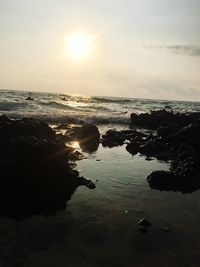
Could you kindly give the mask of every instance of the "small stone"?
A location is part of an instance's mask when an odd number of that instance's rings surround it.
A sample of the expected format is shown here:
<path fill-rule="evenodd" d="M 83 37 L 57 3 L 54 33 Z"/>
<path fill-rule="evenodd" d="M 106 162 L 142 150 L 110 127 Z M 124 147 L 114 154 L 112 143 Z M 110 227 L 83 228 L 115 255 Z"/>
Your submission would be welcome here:
<path fill-rule="evenodd" d="M 165 232 L 169 232 L 170 230 L 170 228 L 168 227 L 161 227 L 160 229 Z"/>
<path fill-rule="evenodd" d="M 147 228 L 143 227 L 144 226 L 139 226 L 138 228 L 137 226 L 137 231 L 144 234 L 144 233 L 148 233 L 148 232 Z"/>
<path fill-rule="evenodd" d="M 150 161 L 154 160 L 153 159 L 152 157 L 146 157 L 145 160 Z"/>
<path fill-rule="evenodd" d="M 28 97 L 24 100 L 32 101 L 35 99 L 33 98 L 29 96 L 30 97 Z"/>
<path fill-rule="evenodd" d="M 150 222 L 146 219 L 144 218 L 140 220 L 139 219 L 138 224 L 146 228 L 151 226 L 151 222 Z"/>
<path fill-rule="evenodd" d="M 85 184 L 87 188 L 88 187 L 90 189 L 95 189 L 96 187 L 96 185 L 90 180 L 86 180 Z"/>

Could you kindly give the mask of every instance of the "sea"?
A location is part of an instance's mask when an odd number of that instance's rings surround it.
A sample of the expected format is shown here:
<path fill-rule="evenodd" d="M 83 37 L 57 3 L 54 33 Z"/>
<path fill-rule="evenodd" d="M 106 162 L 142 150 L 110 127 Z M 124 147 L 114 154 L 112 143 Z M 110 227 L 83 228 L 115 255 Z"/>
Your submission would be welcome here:
<path fill-rule="evenodd" d="M 163 162 L 156 159 L 148 160 L 140 154 L 133 156 L 127 152 L 125 146 L 106 148 L 100 144 L 97 150 L 91 153 L 84 152 L 85 158 L 75 163 L 80 175 L 92 180 L 96 185 L 96 189 L 90 190 L 85 187 L 79 187 L 67 204 L 67 208 L 53 216 L 48 217 L 40 216 L 32 216 L 21 221 L 0 217 L 0 266 L 11 267 L 38 267 L 42 266 L 59 267 L 147 267 L 195 267 L 200 266 L 200 190 L 184 194 L 180 192 L 152 190 L 145 179 L 154 170 L 169 170 L 169 163 Z M 72 119 L 78 122 L 83 121 L 95 124 L 103 131 L 111 127 L 119 128 L 128 126 L 131 112 L 139 113 L 148 112 L 165 108 L 177 112 L 193 112 L 200 111 L 200 104 L 195 102 L 137 99 L 127 98 L 87 96 L 1 90 L 0 95 L 0 114 L 6 114 L 11 118 L 32 117 L 43 120 L 51 124 L 62 123 Z M 152 225 L 145 234 L 139 233 L 137 229 L 138 221 L 143 218 L 148 219 Z"/>
<path fill-rule="evenodd" d="M 113 97 L 93 96 L 73 95 L 54 93 L 21 91 L 17 90 L 0 90 L 0 114 L 4 114 L 12 118 L 32 117 L 38 119 L 51 123 L 62 123 L 72 119 L 78 122 L 82 121 L 98 125 L 103 124 L 126 124 L 130 122 L 130 113 L 140 113 L 149 112 L 152 110 L 158 110 L 162 109 L 171 110 L 175 112 L 193 112 L 200 111 L 200 102 L 177 101 L 145 99 Z M 28 98 L 32 100 L 25 100 Z"/>

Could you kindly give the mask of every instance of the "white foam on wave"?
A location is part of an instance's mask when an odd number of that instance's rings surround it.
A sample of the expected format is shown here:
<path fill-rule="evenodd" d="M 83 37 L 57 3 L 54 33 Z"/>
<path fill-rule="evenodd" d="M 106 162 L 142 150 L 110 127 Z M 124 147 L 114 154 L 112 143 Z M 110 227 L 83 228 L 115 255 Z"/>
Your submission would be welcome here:
<path fill-rule="evenodd" d="M 130 122 L 130 114 L 134 112 L 138 114 L 152 110 L 157 110 L 166 108 L 166 106 L 176 112 L 189 112 L 200 111 L 200 105 L 196 102 L 174 101 L 155 100 L 143 99 L 131 99 L 115 97 L 90 97 L 70 95 L 46 93 L 42 93 L 19 91 L 0 90 L 0 114 L 5 114 L 12 118 L 31 117 L 53 123 L 62 123 L 69 119 L 73 119 L 76 121 L 81 121 L 79 120 L 96 124 L 126 124 Z M 29 95 L 33 100 L 31 101 L 25 100 Z"/>

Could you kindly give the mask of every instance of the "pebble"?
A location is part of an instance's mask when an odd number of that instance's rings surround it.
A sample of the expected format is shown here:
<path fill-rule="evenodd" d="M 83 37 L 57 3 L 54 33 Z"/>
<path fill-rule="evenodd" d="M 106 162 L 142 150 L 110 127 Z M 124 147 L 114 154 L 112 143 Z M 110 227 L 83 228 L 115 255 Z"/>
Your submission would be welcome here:
<path fill-rule="evenodd" d="M 146 228 L 151 226 L 152 225 L 151 222 L 144 218 L 142 218 L 142 219 L 138 221 L 138 224 Z"/>
<path fill-rule="evenodd" d="M 142 226 L 138 226 L 137 229 L 137 231 L 144 234 L 144 233 L 148 233 L 148 232 L 147 228 Z"/>
<path fill-rule="evenodd" d="M 161 227 L 160 229 L 165 232 L 169 232 L 171 229 L 168 227 Z"/>

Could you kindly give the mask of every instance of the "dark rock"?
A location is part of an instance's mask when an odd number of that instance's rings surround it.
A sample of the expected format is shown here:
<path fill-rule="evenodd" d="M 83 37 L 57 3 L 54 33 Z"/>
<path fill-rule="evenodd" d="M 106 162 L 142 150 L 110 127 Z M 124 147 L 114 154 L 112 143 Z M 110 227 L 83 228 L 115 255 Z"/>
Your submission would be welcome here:
<path fill-rule="evenodd" d="M 79 141 L 80 139 L 80 128 L 82 127 L 78 126 L 74 126 L 72 127 L 70 126 L 67 130 L 65 134 L 66 139 L 68 139 L 70 141 Z"/>
<path fill-rule="evenodd" d="M 90 180 L 86 180 L 84 177 L 83 181 L 83 185 L 84 185 L 90 189 L 95 189 L 96 187 L 96 185 Z"/>
<path fill-rule="evenodd" d="M 193 142 L 193 143 L 197 141 L 199 144 L 200 132 L 200 124 L 198 124 L 190 123 L 190 124 L 180 128 L 168 137 L 167 141 L 170 142 L 186 142 L 184 141 L 189 142 L 187 141 Z"/>
<path fill-rule="evenodd" d="M 102 141 L 101 141 L 103 146 L 106 147 L 111 147 L 109 148 L 116 146 L 120 146 L 124 144 L 125 138 L 125 137 L 121 132 L 114 129 L 111 129 L 107 131 L 105 135 L 102 136 Z"/>
<path fill-rule="evenodd" d="M 139 153 L 147 157 L 147 158 L 154 157 L 155 157 L 161 160 L 168 160 L 169 158 L 169 152 L 168 154 L 169 149 L 168 144 L 164 143 L 162 143 L 156 136 L 156 139 L 153 135 L 150 139 L 149 137 L 145 138 L 137 137 L 129 141 L 131 142 L 126 146 L 127 151 L 133 155 Z"/>
<path fill-rule="evenodd" d="M 133 155 L 135 155 L 139 152 L 140 148 L 140 142 L 139 144 L 135 142 L 132 142 L 128 144 L 127 143 L 126 150 Z"/>
<path fill-rule="evenodd" d="M 32 101 L 35 99 L 33 98 L 29 96 L 30 97 L 28 97 L 24 100 Z"/>
<path fill-rule="evenodd" d="M 177 185 L 178 185 L 181 180 L 180 181 L 180 177 L 175 177 L 173 173 L 169 171 L 153 171 L 147 178 L 147 180 L 151 188 L 156 188 L 162 190 L 171 190 Z"/>
<path fill-rule="evenodd" d="M 10 120 L 6 115 L 2 115 L 1 117 L 0 115 L 0 128 L 1 126 L 2 125 L 7 124 L 11 121 Z"/>
<path fill-rule="evenodd" d="M 137 139 L 137 141 L 141 141 L 141 140 L 146 138 L 147 137 L 144 133 L 134 130 L 126 130 L 118 131 L 114 129 L 109 129 L 102 137 L 102 141 L 101 141 L 103 146 L 111 147 L 118 146 L 122 146 L 125 142 L 126 141 L 132 141 Z"/>
<path fill-rule="evenodd" d="M 142 219 L 138 221 L 138 224 L 141 226 L 146 228 L 151 226 L 151 222 L 144 218 L 142 218 Z"/>
<path fill-rule="evenodd" d="M 71 126 L 67 123 L 61 123 L 54 128 L 56 130 L 60 130 L 67 129 L 67 130 L 71 128 Z"/>
<path fill-rule="evenodd" d="M 21 218 L 35 214 L 42 214 L 47 215 L 54 214 L 59 210 L 66 208 L 66 203 L 79 185 L 84 185 L 90 188 L 94 187 L 91 181 L 88 181 L 82 177 L 80 178 L 78 172 L 73 170 L 69 163 L 73 149 L 66 146 L 65 144 L 47 124 L 32 119 L 10 120 L 1 116 L 0 123 L 0 146 L 1 150 L 0 159 L 1 176 L 0 181 L 0 216 L 5 216 Z"/>
<path fill-rule="evenodd" d="M 193 177 L 176 175 L 172 172 L 168 171 L 156 171 L 152 173 L 147 177 L 147 180 L 149 184 L 152 189 L 156 189 L 168 191 L 175 191 L 175 192 L 179 191 L 183 193 L 190 193 L 200 188 L 200 182 L 198 177 Z"/>
<path fill-rule="evenodd" d="M 96 151 L 98 147 L 100 139 L 100 134 L 98 129 L 95 125 L 89 124 L 85 124 L 81 126 L 75 126 L 71 128 L 67 131 L 65 135 L 68 140 L 71 141 L 78 141 L 80 146 L 83 150 L 83 151 L 90 152 Z"/>
<path fill-rule="evenodd" d="M 143 234 L 148 233 L 148 232 L 147 228 L 142 226 L 138 226 L 137 229 L 137 231 Z"/>
<path fill-rule="evenodd" d="M 173 108 L 169 105 L 167 105 L 166 104 L 165 109 L 171 109 Z"/>
<path fill-rule="evenodd" d="M 156 155 L 165 149 L 164 148 L 162 145 L 163 144 L 156 143 L 152 141 L 153 142 L 145 142 L 144 144 L 140 145 L 139 150 L 139 151 L 141 154 L 151 156 Z"/>
<path fill-rule="evenodd" d="M 168 123 L 172 123 L 180 125 L 178 126 L 183 126 L 187 125 L 192 122 L 192 121 L 197 120 L 200 118 L 200 113 L 197 117 L 197 114 L 195 119 L 195 117 L 179 113 L 175 114 L 171 111 L 166 111 L 165 109 L 163 110 L 153 111 L 152 110 L 150 114 L 147 113 L 143 113 L 138 115 L 134 113 L 131 114 L 131 121 L 132 125 L 146 128 L 155 130 L 156 129 L 162 125 L 163 123 L 167 124 Z"/>
<path fill-rule="evenodd" d="M 171 229 L 170 228 L 165 226 L 166 227 L 161 227 L 160 229 L 164 232 L 170 232 Z"/>
<path fill-rule="evenodd" d="M 77 165 L 75 162 L 74 162 L 69 162 L 70 167 L 73 169 L 78 166 Z"/>
<path fill-rule="evenodd" d="M 78 161 L 76 160 L 81 160 L 85 158 L 84 153 L 83 155 L 80 151 L 72 149 L 71 153 L 69 155 L 69 159 L 71 160 Z"/>
<path fill-rule="evenodd" d="M 81 147 L 83 152 L 92 153 L 96 151 L 97 151 L 98 147 L 99 147 L 99 143 L 89 143 L 87 144 L 83 144 L 85 145 L 80 144 L 80 148 Z"/>
<path fill-rule="evenodd" d="M 80 128 L 79 137 L 79 142 L 80 146 L 83 150 L 83 151 L 91 153 L 92 152 L 96 151 L 98 148 L 100 140 L 100 134 L 98 128 L 94 125 L 89 124 L 85 124 Z"/>
<path fill-rule="evenodd" d="M 145 160 L 148 161 L 152 161 L 154 159 L 151 157 L 146 157 Z"/>
<path fill-rule="evenodd" d="M 68 117 L 70 118 L 65 118 L 65 122 L 63 123 L 61 123 L 54 128 L 54 129 L 58 130 L 62 130 L 63 129 L 68 130 L 68 131 L 74 127 L 76 126 L 74 125 L 81 127 L 79 126 L 84 124 L 84 121 L 80 120 L 76 118 L 70 117 L 72 118 Z"/>
<path fill-rule="evenodd" d="M 172 124 L 169 123 L 169 124 L 165 126 L 166 125 L 161 126 L 157 129 L 157 133 L 158 137 L 162 137 L 160 138 L 165 139 L 167 138 L 178 131 L 179 129 L 180 128 L 176 125 Z"/>
<path fill-rule="evenodd" d="M 84 124 L 80 129 L 80 136 L 79 134 L 80 142 L 81 144 L 94 143 L 99 143 L 100 138 L 100 134 L 98 128 L 94 125 L 88 124 Z"/>
<path fill-rule="evenodd" d="M 126 148 L 132 155 L 139 153 L 147 157 L 147 158 L 152 157 L 165 161 L 170 162 L 170 171 L 168 172 L 160 171 L 154 172 L 147 177 L 150 187 L 162 190 L 167 190 L 180 191 L 184 193 L 191 192 L 200 188 L 200 178 L 199 180 L 200 169 L 200 113 L 182 114 L 179 113 L 175 114 L 162 109 L 161 111 L 153 111 L 149 114 L 139 114 L 141 115 L 133 114 L 131 116 L 131 121 L 134 126 L 145 127 L 149 129 L 156 130 L 149 133 L 147 137 L 141 138 L 139 137 L 131 138 L 129 143 Z"/>

